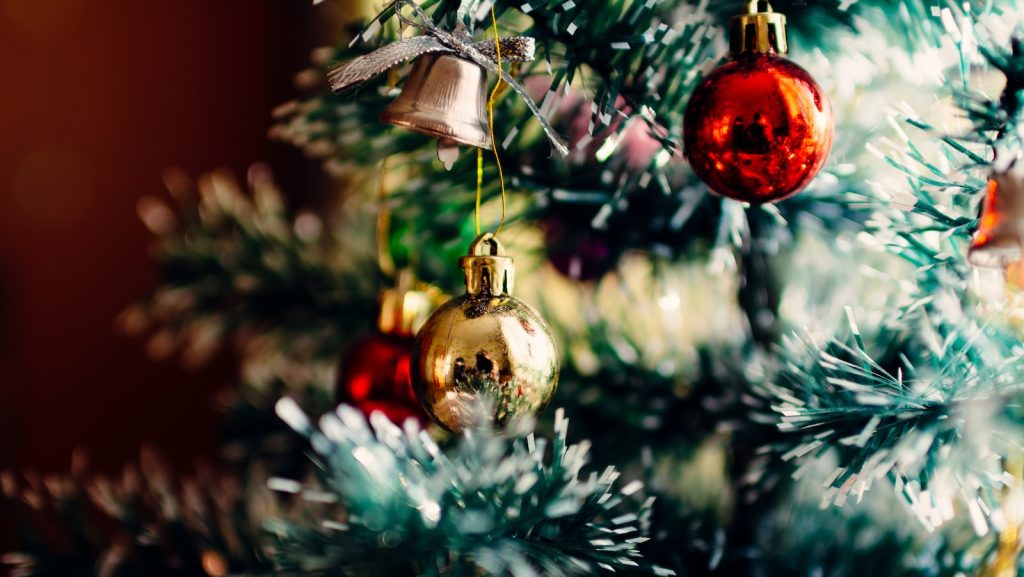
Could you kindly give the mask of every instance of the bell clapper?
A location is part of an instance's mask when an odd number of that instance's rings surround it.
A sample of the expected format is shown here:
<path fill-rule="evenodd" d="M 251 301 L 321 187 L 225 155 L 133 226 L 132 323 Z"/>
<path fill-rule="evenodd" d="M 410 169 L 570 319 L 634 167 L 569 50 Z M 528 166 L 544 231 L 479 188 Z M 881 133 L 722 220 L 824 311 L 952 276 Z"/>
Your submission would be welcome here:
<path fill-rule="evenodd" d="M 437 140 L 437 158 L 443 165 L 446 171 L 450 171 L 457 159 L 459 154 L 459 143 L 452 139 L 446 138 L 442 138 Z"/>

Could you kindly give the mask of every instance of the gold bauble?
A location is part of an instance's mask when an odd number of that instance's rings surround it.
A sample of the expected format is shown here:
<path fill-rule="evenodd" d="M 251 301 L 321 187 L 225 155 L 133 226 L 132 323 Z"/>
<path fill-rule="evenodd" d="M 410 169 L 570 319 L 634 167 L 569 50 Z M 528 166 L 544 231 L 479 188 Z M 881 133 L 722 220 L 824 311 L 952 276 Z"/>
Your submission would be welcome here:
<path fill-rule="evenodd" d="M 559 369 L 557 349 L 549 326 L 535 309 L 511 295 L 514 279 L 513 259 L 504 255 L 503 247 L 491 233 L 485 233 L 477 237 L 470 246 L 469 255 L 459 259 L 465 274 L 467 293 L 449 301 L 432 314 L 417 335 L 412 357 L 412 377 L 415 394 L 427 412 L 438 425 L 457 434 L 471 424 L 478 401 L 487 401 L 493 406 L 493 423 L 499 426 L 514 418 L 538 413 L 547 405 L 556 389 Z"/>

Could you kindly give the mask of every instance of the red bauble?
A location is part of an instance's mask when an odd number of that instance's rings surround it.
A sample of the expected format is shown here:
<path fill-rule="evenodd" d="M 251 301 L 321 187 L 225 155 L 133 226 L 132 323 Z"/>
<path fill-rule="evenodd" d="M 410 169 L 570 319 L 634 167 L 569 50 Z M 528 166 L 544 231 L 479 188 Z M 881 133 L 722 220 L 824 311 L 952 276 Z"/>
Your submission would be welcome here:
<path fill-rule="evenodd" d="M 773 52 L 744 52 L 718 66 L 702 82 L 691 97 L 684 119 L 684 142 L 686 155 L 695 172 L 714 192 L 733 199 L 753 203 L 773 202 L 789 197 L 808 184 L 823 166 L 831 149 L 834 132 L 834 118 L 829 100 L 819 85 L 802 67 Z"/>
<path fill-rule="evenodd" d="M 338 401 L 356 406 L 366 415 L 379 410 L 393 422 L 400 423 L 411 416 L 423 423 L 425 415 L 413 392 L 410 374 L 410 356 L 414 338 L 409 336 L 386 334 L 378 332 L 363 338 L 355 343 L 347 352 L 341 363 L 336 392 Z"/>

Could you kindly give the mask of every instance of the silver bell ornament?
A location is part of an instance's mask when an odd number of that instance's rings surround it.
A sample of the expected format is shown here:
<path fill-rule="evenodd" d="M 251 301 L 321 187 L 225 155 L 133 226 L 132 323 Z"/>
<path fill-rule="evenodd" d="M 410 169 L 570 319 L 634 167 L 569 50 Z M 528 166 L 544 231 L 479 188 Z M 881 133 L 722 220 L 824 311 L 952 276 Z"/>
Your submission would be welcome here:
<path fill-rule="evenodd" d="M 556 389 L 559 369 L 557 349 L 549 326 L 534 308 L 511 295 L 514 282 L 513 259 L 505 255 L 503 246 L 490 232 L 477 237 L 470 246 L 468 255 L 461 258 L 459 263 L 465 274 L 466 294 L 452 299 L 433 313 L 417 335 L 412 354 L 412 377 L 414 392 L 427 413 L 439 426 L 458 434 L 473 423 L 475 406 L 483 400 L 493 408 L 492 423 L 498 427 L 518 417 L 537 414 L 549 403 Z"/>
<path fill-rule="evenodd" d="M 482 66 L 455 55 L 431 53 L 421 56 L 416 60 L 399 96 L 383 111 L 380 121 L 439 138 L 439 148 L 464 144 L 486 149 L 491 148 L 486 108 L 487 90 L 487 74 Z"/>
<path fill-rule="evenodd" d="M 476 42 L 465 25 L 460 23 L 452 30 L 441 29 L 414 0 L 393 0 L 392 5 L 399 20 L 420 29 L 424 34 L 398 40 L 336 66 L 328 74 L 333 92 L 339 93 L 361 84 L 400 63 L 416 59 L 412 70 L 398 98 L 383 112 L 382 121 L 400 126 L 438 138 L 438 156 L 449 169 L 457 156 L 459 143 L 487 149 L 492 147 L 487 116 L 486 73 L 494 73 L 520 97 L 540 124 L 555 150 L 564 155 L 568 154 L 567 144 L 556 132 L 527 91 L 501 64 L 531 62 L 535 56 L 534 38 L 519 36 Z M 417 21 L 402 16 L 402 7 L 409 7 Z"/>

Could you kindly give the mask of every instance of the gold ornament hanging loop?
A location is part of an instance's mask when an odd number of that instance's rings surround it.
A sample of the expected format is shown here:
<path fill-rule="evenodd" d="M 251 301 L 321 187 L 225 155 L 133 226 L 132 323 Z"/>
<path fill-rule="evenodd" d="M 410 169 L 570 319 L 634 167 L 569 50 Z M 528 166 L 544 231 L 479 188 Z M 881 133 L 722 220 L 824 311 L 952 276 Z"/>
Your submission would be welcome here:
<path fill-rule="evenodd" d="M 506 216 L 506 192 L 502 166 L 498 150 L 498 145 L 494 137 L 494 105 L 497 99 L 501 95 L 503 86 L 508 86 L 503 83 L 500 73 L 496 83 L 491 92 L 487 103 L 488 125 L 489 135 L 498 172 L 500 190 L 501 212 L 501 218 L 494 234 L 499 234 L 505 224 Z M 483 149 L 477 148 L 477 169 L 475 214 L 474 215 L 476 234 L 481 235 L 480 217 L 483 175 Z M 492 4 L 491 9 L 492 24 L 495 38 L 494 42 L 497 68 L 501 72 L 502 58 L 501 44 L 494 6 Z"/>
<path fill-rule="evenodd" d="M 503 246 L 493 234 L 488 232 L 480 235 L 472 242 L 469 248 L 469 254 L 460 258 L 459 265 L 464 271 L 467 294 L 474 296 L 484 296 L 496 297 L 511 296 L 514 286 L 514 267 L 512 258 L 505 255 Z"/>

